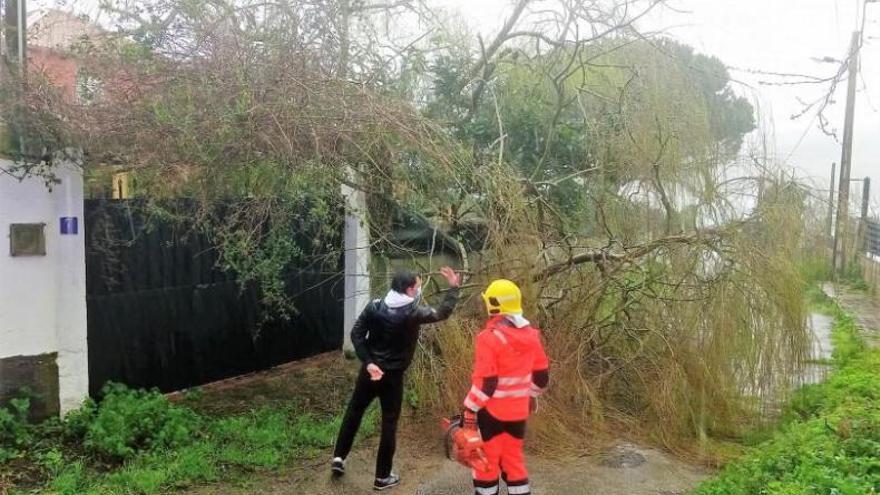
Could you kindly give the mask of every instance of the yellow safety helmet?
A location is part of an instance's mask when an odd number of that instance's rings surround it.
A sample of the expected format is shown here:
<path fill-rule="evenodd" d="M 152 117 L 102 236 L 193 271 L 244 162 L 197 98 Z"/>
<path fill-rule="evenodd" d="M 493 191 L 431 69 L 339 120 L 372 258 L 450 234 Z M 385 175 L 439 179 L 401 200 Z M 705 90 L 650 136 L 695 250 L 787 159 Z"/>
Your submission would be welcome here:
<path fill-rule="evenodd" d="M 506 314 L 522 314 L 521 295 L 521 291 L 515 283 L 505 279 L 500 279 L 492 282 L 482 295 L 489 315 Z"/>

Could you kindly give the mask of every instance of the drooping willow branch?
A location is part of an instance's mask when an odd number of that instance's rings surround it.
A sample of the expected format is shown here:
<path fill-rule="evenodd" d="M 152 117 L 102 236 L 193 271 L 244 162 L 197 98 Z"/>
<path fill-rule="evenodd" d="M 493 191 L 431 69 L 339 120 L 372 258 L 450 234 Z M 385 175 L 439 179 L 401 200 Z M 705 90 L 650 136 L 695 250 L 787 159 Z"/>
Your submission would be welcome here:
<path fill-rule="evenodd" d="M 666 236 L 644 244 L 630 248 L 622 252 L 614 252 L 609 249 L 598 249 L 572 256 L 567 260 L 550 265 L 531 277 L 534 282 L 542 281 L 573 268 L 577 265 L 587 263 L 630 263 L 655 252 L 660 249 L 675 245 L 690 245 L 697 244 L 712 245 L 722 240 L 736 229 L 740 228 L 748 223 L 748 221 L 741 221 L 724 228 L 716 229 L 704 229 L 685 234 Z"/>

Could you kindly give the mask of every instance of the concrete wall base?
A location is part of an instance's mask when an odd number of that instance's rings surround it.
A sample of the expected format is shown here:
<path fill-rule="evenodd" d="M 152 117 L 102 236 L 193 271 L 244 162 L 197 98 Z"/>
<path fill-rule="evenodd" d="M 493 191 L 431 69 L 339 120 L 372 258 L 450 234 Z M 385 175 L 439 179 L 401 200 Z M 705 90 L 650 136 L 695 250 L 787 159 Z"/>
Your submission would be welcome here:
<path fill-rule="evenodd" d="M 30 398 L 30 417 L 34 420 L 40 420 L 59 415 L 60 410 L 59 391 L 59 377 L 56 352 L 34 356 L 19 356 L 0 358 L 0 405 L 5 405 L 11 399 L 25 397 Z"/>

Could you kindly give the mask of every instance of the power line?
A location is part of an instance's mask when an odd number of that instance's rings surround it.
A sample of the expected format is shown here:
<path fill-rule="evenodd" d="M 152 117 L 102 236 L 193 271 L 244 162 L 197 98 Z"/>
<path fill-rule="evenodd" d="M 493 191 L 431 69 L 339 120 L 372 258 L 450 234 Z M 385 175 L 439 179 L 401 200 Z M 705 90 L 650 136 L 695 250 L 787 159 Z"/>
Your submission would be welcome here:
<path fill-rule="evenodd" d="M 788 154 L 786 160 L 790 159 L 803 143 L 810 130 L 818 118 L 825 134 L 829 134 L 824 127 L 823 112 L 830 106 L 833 94 L 837 91 L 837 87 L 845 73 L 852 69 L 850 66 L 852 61 L 853 54 L 852 50 L 846 60 L 842 61 L 836 75 L 823 81 L 832 83 L 825 97 L 808 104 L 805 109 L 804 114 L 813 106 L 822 101 L 820 105 L 796 144 Z M 858 37 L 856 52 L 860 51 L 865 43 L 865 27 L 867 23 L 867 3 L 875 3 L 879 0 L 857 0 L 855 12 L 856 16 L 856 26 L 860 27 Z M 792 74 L 783 74 L 765 73 L 769 75 L 775 75 L 783 77 L 800 77 L 801 81 L 775 83 L 779 85 L 808 84 L 814 82 L 818 83 L 823 82 L 822 78 Z M 862 72 L 855 68 L 862 83 L 862 91 L 865 95 L 868 105 L 876 112 L 878 111 L 871 100 L 869 95 L 867 83 Z M 838 4 L 836 0 L 834 4 L 836 15 Z"/>

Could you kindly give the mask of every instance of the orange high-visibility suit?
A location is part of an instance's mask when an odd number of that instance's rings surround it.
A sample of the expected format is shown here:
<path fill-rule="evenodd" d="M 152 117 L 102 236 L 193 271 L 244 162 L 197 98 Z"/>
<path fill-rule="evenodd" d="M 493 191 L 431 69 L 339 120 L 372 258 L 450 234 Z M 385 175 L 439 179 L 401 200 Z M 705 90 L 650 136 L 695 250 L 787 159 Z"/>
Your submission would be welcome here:
<path fill-rule="evenodd" d="M 510 495 L 530 495 L 531 491 L 523 451 L 526 422 L 530 414 L 533 401 L 545 390 L 549 383 L 548 360 L 538 330 L 532 327 L 526 319 L 497 315 L 491 317 L 476 339 L 475 362 L 472 377 L 472 386 L 464 401 L 465 411 L 465 422 L 477 423 L 485 444 L 485 451 L 490 467 L 485 471 L 473 471 L 475 495 L 497 495 L 499 491 L 499 475 L 505 480 Z"/>

